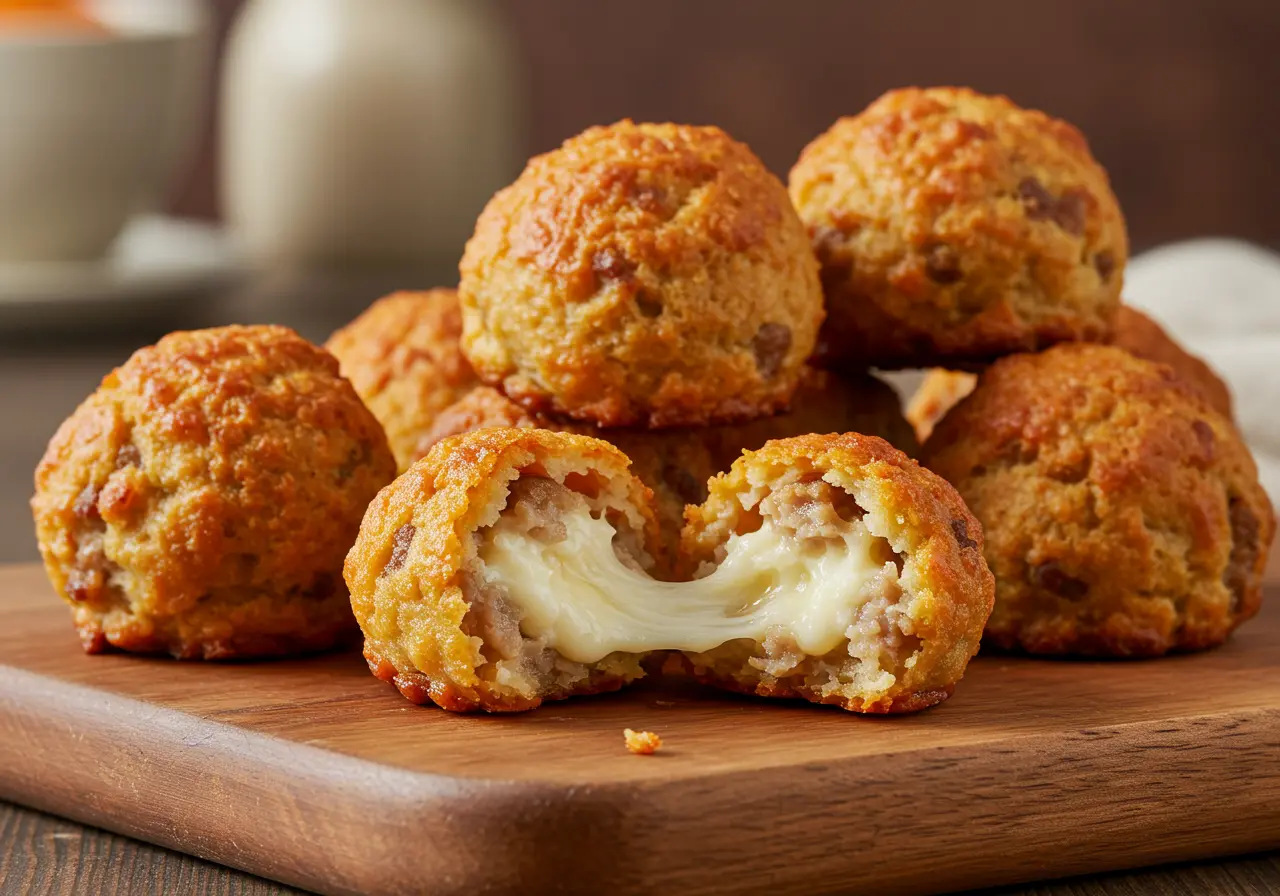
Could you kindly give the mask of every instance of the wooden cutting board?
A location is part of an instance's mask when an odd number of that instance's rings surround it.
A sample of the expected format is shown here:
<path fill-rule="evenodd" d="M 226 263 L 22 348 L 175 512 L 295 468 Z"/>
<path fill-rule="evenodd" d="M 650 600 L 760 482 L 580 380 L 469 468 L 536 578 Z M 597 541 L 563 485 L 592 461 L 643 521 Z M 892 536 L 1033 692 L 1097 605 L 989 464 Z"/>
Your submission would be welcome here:
<path fill-rule="evenodd" d="M 1272 848 L 1280 845 L 1280 599 L 1272 590 L 1267 610 L 1222 650 L 1149 662 L 1061 662 L 991 656 L 975 661 L 953 699 L 936 709 L 910 717 L 866 718 L 805 704 L 734 698 L 681 682 L 646 683 L 622 694 L 559 704 L 514 717 L 466 717 L 412 705 L 371 676 L 355 653 L 275 663 L 203 664 L 81 653 L 66 613 L 36 567 L 0 567 L 0 796 L 323 893 L 668 892 L 758 891 L 899 894 L 927 893 Z M 655 756 L 633 756 L 623 748 L 623 727 L 657 730 L 667 745 Z"/>

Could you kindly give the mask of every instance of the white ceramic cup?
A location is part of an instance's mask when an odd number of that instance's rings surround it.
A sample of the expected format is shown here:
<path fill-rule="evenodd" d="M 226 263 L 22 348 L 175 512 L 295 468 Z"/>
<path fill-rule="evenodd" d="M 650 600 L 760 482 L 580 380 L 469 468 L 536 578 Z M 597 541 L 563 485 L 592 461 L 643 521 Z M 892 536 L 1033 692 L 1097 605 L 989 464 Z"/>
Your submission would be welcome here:
<path fill-rule="evenodd" d="M 222 197 L 228 220 L 247 249 L 262 262 L 300 268 L 453 268 L 486 200 L 519 173 L 515 77 L 509 36 L 492 0 L 250 0 L 233 30 L 223 71 L 222 114 Z"/>
<path fill-rule="evenodd" d="M 189 112 L 181 123 L 175 90 L 189 91 L 198 34 L 174 20 L 175 0 L 101 0 L 95 7 L 110 30 L 103 34 L 53 29 L 0 31 L 0 262 L 83 261 L 101 256 L 133 214 L 153 203 L 175 166 L 175 156 L 190 142 L 176 131 L 180 123 L 188 132 L 196 122 Z"/>

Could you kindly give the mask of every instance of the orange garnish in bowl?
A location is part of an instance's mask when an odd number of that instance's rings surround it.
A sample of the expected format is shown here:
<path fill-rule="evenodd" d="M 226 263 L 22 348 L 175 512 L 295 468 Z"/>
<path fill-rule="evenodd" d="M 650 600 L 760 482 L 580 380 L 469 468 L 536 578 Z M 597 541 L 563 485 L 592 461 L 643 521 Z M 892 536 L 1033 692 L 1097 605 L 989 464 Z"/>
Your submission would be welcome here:
<path fill-rule="evenodd" d="M 0 31 L 27 30 L 40 30 L 44 31 L 67 29 L 79 32 L 87 31 L 102 32 L 107 29 L 76 0 L 0 0 Z"/>

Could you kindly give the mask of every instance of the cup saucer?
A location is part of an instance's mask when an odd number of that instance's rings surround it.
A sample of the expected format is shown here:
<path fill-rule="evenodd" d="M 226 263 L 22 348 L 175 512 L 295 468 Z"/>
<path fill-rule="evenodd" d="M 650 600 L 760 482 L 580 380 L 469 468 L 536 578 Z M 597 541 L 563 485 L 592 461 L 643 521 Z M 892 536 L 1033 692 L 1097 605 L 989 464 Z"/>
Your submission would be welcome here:
<path fill-rule="evenodd" d="M 91 323 L 143 318 L 193 298 L 231 289 L 248 274 L 248 262 L 224 230 L 209 222 L 146 214 L 131 221 L 105 258 L 86 262 L 0 262 L 0 329 L 56 329 L 70 325 L 80 329 Z"/>

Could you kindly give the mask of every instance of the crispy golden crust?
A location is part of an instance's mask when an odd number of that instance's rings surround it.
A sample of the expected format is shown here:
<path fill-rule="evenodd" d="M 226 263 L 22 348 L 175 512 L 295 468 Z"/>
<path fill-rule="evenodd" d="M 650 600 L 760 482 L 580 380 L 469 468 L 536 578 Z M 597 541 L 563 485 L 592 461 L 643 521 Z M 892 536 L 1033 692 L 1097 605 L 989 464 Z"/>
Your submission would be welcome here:
<path fill-rule="evenodd" d="M 901 569 L 900 580 L 907 594 L 906 611 L 919 645 L 888 688 L 864 689 L 843 680 L 816 687 L 813 660 L 836 662 L 834 657 L 813 658 L 782 678 L 761 669 L 765 656 L 757 644 L 744 654 L 738 642 L 704 653 L 684 656 L 692 673 L 701 680 L 736 691 L 772 697 L 798 697 L 863 713 L 915 712 L 948 697 L 977 649 L 994 597 L 992 576 L 982 556 L 983 535 L 980 525 L 951 486 L 881 439 L 854 434 L 801 436 L 772 442 L 743 457 L 709 484 L 710 496 L 702 506 L 687 510 L 681 555 L 687 571 L 717 560 L 717 552 L 733 534 L 744 534 L 761 525 L 762 499 L 793 483 L 823 481 L 852 497 L 872 533 L 885 539 Z"/>
<path fill-rule="evenodd" d="M 1138 359 L 1118 348 L 1080 344 L 1002 359 L 983 373 L 976 389 L 940 422 L 924 448 L 928 465 L 955 485 L 986 528 L 986 557 L 997 578 L 997 604 L 985 635 L 991 645 L 1048 654 L 1147 656 L 1216 645 L 1257 611 L 1261 597 L 1260 583 L 1276 521 L 1251 457 L 1231 423 L 1214 410 L 1198 390 L 1182 381 L 1170 367 Z"/>
<path fill-rule="evenodd" d="M 746 147 L 716 128 L 625 122 L 589 129 L 550 153 L 532 159 L 519 179 L 490 200 L 461 261 L 460 293 L 464 316 L 464 349 L 480 377 L 535 412 L 551 411 L 609 426 L 640 425 L 663 427 L 747 419 L 785 407 L 814 344 L 823 313 L 816 259 L 782 185 Z"/>
<path fill-rule="evenodd" d="M 647 488 L 627 471 L 628 459 L 609 443 L 572 434 L 533 429 L 492 428 L 445 439 L 385 489 L 371 502 L 344 568 L 354 611 L 365 637 L 364 655 L 376 677 L 392 682 L 406 698 L 419 703 L 431 701 L 451 711 L 520 711 L 535 707 L 545 700 L 614 690 L 643 675 L 642 655 L 611 654 L 598 663 L 577 667 L 578 679 L 568 682 L 553 675 L 539 680 L 537 687 L 525 691 L 503 684 L 498 663 L 475 622 L 469 618 L 478 586 L 467 577 L 477 559 L 473 533 L 495 522 L 506 504 L 512 483 L 523 475 L 547 477 L 576 489 L 595 490 L 604 506 L 620 514 L 640 535 L 650 552 L 658 538 Z"/>
<path fill-rule="evenodd" d="M 1200 389 L 1213 407 L 1226 418 L 1232 419 L 1232 402 L 1230 390 L 1204 361 L 1189 353 L 1170 337 L 1155 321 L 1131 307 L 1122 306 L 1117 317 L 1112 344 L 1128 351 L 1136 357 L 1169 365 L 1187 383 Z M 936 369 L 930 371 L 908 405 L 907 415 L 921 443 L 928 439 L 937 422 L 953 407 L 972 391 L 977 381 L 976 374 Z"/>
<path fill-rule="evenodd" d="M 912 428 L 905 419 L 897 393 L 891 386 L 867 373 L 840 374 L 806 366 L 788 410 L 780 414 L 737 425 L 706 429 L 706 437 L 712 446 L 717 471 L 727 470 L 743 451 L 759 449 L 770 440 L 810 434 L 853 433 L 878 436 L 909 455 L 916 455 L 919 447 Z"/>
<path fill-rule="evenodd" d="M 325 346 L 340 362 L 342 374 L 352 382 L 357 393 L 382 424 L 401 471 L 424 454 L 428 446 L 421 443 L 438 413 L 470 391 L 478 382 L 460 347 L 462 323 L 456 290 L 440 288 L 421 292 L 396 292 L 377 301 L 352 322 L 332 335 Z"/>
<path fill-rule="evenodd" d="M 1073 126 L 1037 111 L 1021 109 L 1006 99 L 954 88 L 908 89 L 888 92 L 859 115 L 841 119 L 805 149 L 790 175 L 790 195 L 810 234 L 821 263 L 828 317 L 821 336 L 821 353 L 830 364 L 889 368 L 979 365 L 1011 351 L 1031 351 L 1063 340 L 1105 340 L 1118 306 L 1128 248 L 1123 218 L 1104 171 L 1091 155 L 1085 139 Z"/>
<path fill-rule="evenodd" d="M 169 335 L 113 372 L 58 430 L 36 472 L 32 506 L 41 553 L 53 587 L 69 604 L 86 650 L 94 652 L 110 647 L 139 652 L 168 652 L 183 658 L 223 658 L 272 655 L 328 648 L 356 631 L 341 578 L 342 561 L 369 500 L 394 474 L 395 464 L 380 426 L 339 372 L 333 357 L 282 327 L 228 327 Z"/>
<path fill-rule="evenodd" d="M 480 386 L 439 415 L 426 444 L 430 445 L 446 437 L 485 428 L 500 427 L 533 428 L 575 433 L 605 440 L 616 446 L 630 459 L 633 473 L 653 492 L 657 517 L 666 555 L 673 556 L 686 504 L 699 503 L 706 497 L 706 481 L 719 470 L 709 444 L 714 428 L 649 430 L 629 428 L 603 429 L 592 424 L 552 415 L 529 412 L 491 387 Z"/>

